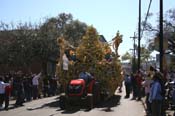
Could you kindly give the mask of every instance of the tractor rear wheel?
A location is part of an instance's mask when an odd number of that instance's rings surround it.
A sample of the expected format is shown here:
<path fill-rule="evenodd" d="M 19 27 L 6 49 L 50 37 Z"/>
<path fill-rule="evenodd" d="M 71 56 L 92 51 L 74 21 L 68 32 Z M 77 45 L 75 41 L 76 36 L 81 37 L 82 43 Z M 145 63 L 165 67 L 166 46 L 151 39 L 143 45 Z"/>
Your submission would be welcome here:
<path fill-rule="evenodd" d="M 93 87 L 93 101 L 94 105 L 97 105 L 101 100 L 101 96 L 100 91 L 101 93 L 100 86 L 99 82 L 96 82 Z"/>

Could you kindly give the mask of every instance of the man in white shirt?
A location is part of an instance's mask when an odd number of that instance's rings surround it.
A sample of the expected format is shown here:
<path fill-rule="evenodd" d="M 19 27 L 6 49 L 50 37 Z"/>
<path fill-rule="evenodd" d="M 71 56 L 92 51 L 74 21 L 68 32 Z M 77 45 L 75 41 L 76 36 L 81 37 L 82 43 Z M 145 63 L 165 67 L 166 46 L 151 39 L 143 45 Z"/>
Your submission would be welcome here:
<path fill-rule="evenodd" d="M 69 60 L 66 54 L 67 53 L 65 53 L 62 58 L 63 60 L 63 75 L 62 75 L 64 79 L 67 79 L 68 77 L 68 70 Z"/>
<path fill-rule="evenodd" d="M 63 69 L 64 71 L 68 71 L 69 60 L 68 59 L 65 53 L 62 58 L 63 60 Z"/>
<path fill-rule="evenodd" d="M 61 92 L 65 92 L 66 88 L 66 86 L 67 82 L 66 82 L 68 79 L 68 70 L 69 60 L 67 56 L 66 51 L 62 57 L 63 63 L 62 67 L 63 65 L 62 69 L 63 68 L 62 72 L 63 70 L 62 75 L 62 81 L 63 79 L 62 83 Z"/>
<path fill-rule="evenodd" d="M 5 83 L 3 81 L 2 77 L 0 77 L 0 107 L 1 109 L 3 104 L 5 92 Z"/>
<path fill-rule="evenodd" d="M 5 100 L 5 87 L 10 84 L 7 83 L 4 83 L 3 79 L 4 78 L 0 77 L 0 108 L 2 108 L 4 100 Z"/>
<path fill-rule="evenodd" d="M 38 81 L 41 76 L 41 73 L 37 74 L 39 75 L 34 74 L 34 76 L 32 80 L 33 90 L 33 99 L 36 99 L 38 96 L 38 89 L 39 81 Z"/>

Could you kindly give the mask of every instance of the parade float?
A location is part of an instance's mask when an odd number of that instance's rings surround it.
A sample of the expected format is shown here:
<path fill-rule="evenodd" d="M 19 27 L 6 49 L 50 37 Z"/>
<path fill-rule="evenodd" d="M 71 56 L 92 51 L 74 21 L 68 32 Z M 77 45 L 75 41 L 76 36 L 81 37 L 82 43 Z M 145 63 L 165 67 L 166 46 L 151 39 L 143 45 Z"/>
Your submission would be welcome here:
<path fill-rule="evenodd" d="M 59 62 L 57 66 L 57 73 L 60 79 L 63 89 L 63 93 L 60 97 L 60 106 L 63 110 L 65 108 L 67 103 L 71 100 L 76 101 L 78 97 L 78 99 L 81 100 L 81 98 L 87 98 L 88 103 L 91 108 L 93 107 L 94 103 L 97 103 L 97 101 L 103 100 L 108 98 L 114 95 L 117 88 L 121 83 L 123 79 L 121 66 L 118 53 L 117 51 L 120 43 L 122 42 L 122 36 L 121 36 L 118 31 L 116 37 L 114 37 L 113 42 L 113 46 L 116 52 L 112 52 L 111 45 L 106 42 L 101 42 L 99 38 L 99 36 L 96 30 L 96 29 L 91 26 L 87 29 L 86 33 L 83 37 L 79 46 L 75 48 L 75 47 L 70 46 L 67 41 L 65 41 L 64 37 L 62 37 L 58 38 L 58 44 L 60 47 L 60 57 Z M 93 76 L 93 80 L 86 84 L 86 82 L 80 81 L 79 76 L 80 72 L 81 74 L 82 69 L 84 69 Z M 63 57 L 65 53 L 68 53 L 69 64 L 67 72 L 62 69 L 63 60 Z M 80 90 L 75 90 L 77 89 L 82 89 Z M 76 98 L 76 99 L 72 99 L 72 98 Z M 69 52 L 64 52 L 67 51 Z"/>

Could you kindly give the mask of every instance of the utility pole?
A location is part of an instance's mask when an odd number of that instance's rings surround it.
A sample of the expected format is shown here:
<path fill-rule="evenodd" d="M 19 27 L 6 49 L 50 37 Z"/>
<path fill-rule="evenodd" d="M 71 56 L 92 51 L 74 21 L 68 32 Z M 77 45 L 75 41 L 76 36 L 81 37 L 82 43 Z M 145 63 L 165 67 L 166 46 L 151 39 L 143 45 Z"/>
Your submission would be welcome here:
<path fill-rule="evenodd" d="M 159 62 L 160 68 L 160 72 L 164 73 L 163 72 L 163 57 L 164 53 L 163 48 L 163 0 L 160 0 L 160 12 L 159 23 L 160 27 L 159 25 L 160 30 L 159 35 L 159 50 L 160 56 L 159 54 L 160 59 Z"/>
<path fill-rule="evenodd" d="M 138 28 L 138 68 L 137 68 L 139 72 L 140 68 L 140 48 L 141 34 L 141 0 L 139 0 L 139 15 Z"/>
<path fill-rule="evenodd" d="M 134 31 L 134 36 L 129 38 L 132 38 L 134 42 L 133 47 L 134 51 L 133 64 L 133 71 L 135 74 L 136 70 L 136 55 L 135 51 L 136 51 L 135 45 L 135 41 L 137 38 L 135 34 L 135 33 Z"/>

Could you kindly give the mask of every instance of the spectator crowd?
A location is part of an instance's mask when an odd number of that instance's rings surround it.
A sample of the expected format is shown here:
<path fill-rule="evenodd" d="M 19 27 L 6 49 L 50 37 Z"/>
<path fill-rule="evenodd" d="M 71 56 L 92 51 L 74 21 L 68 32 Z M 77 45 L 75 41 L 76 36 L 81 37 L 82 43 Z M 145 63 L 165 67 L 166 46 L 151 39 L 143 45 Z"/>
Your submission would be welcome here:
<path fill-rule="evenodd" d="M 25 74 L 20 71 L 19 71 L 15 73 L 3 74 L 5 75 L 0 75 L 0 109 L 3 109 L 8 110 L 9 102 L 9 100 L 13 99 L 17 101 L 15 103 L 14 105 L 15 107 L 22 106 L 24 102 L 28 102 L 32 100 L 39 99 L 39 98 L 53 96 L 59 93 L 60 89 L 59 91 L 60 86 L 58 77 L 56 76 L 51 76 L 47 75 L 47 76 L 42 75 L 42 73 L 36 74 L 31 74 L 33 73 L 27 74 Z"/>
<path fill-rule="evenodd" d="M 124 82 L 126 93 L 125 99 L 126 98 L 130 98 L 130 94 L 132 93 L 132 97 L 131 100 L 135 100 L 140 101 L 142 97 L 143 97 L 147 98 L 145 100 L 147 115 L 150 116 L 166 116 L 165 111 L 171 107 L 171 108 L 175 110 L 175 72 L 173 70 L 168 72 L 165 74 L 163 74 L 154 68 L 155 67 L 150 66 L 149 71 L 140 71 L 140 70 L 134 74 L 135 73 L 131 73 L 125 72 L 124 77 Z M 171 88 L 168 87 L 170 82 L 173 87 L 174 85 L 174 88 L 170 89 Z M 168 96 L 170 96 L 169 94 L 171 93 L 171 97 Z"/>

